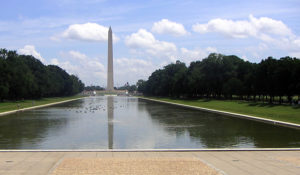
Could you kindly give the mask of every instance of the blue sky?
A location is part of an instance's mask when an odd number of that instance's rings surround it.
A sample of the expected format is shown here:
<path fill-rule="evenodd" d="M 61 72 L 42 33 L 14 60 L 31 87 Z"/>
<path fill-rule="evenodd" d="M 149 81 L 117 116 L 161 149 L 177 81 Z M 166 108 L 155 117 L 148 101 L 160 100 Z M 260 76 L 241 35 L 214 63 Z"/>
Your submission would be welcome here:
<path fill-rule="evenodd" d="M 106 86 L 107 42 L 107 29 L 111 25 L 114 35 L 114 56 L 115 86 L 121 86 L 128 82 L 133 85 L 138 79 L 146 79 L 156 69 L 160 68 L 169 63 L 180 60 L 188 65 L 192 61 L 204 59 L 211 51 L 229 55 L 233 54 L 251 62 L 258 62 L 269 56 L 279 58 L 287 55 L 300 58 L 300 0 L 284 0 L 238 1 L 234 0 L 222 1 L 211 0 L 207 1 L 187 0 L 178 0 L 126 1 L 104 0 L 11 0 L 1 2 L 0 21 L 0 48 L 16 50 L 21 54 L 31 54 L 46 64 L 57 64 L 68 72 L 77 75 L 87 85 L 97 85 Z"/>

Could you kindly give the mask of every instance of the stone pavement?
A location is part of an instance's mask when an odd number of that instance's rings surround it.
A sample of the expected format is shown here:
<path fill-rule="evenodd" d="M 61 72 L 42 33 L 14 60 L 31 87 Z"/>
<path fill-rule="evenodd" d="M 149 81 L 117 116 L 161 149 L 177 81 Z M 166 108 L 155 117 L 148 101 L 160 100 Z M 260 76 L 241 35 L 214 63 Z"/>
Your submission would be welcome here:
<path fill-rule="evenodd" d="M 154 152 L 156 151 L 128 152 L 30 152 L 0 152 L 0 175 L 66 175 L 70 174 L 74 175 L 79 174 L 131 174 L 217 174 L 231 174 L 236 175 L 261 174 L 266 175 L 270 174 L 274 175 L 279 174 L 285 175 L 300 174 L 300 151 L 184 151 Z"/>

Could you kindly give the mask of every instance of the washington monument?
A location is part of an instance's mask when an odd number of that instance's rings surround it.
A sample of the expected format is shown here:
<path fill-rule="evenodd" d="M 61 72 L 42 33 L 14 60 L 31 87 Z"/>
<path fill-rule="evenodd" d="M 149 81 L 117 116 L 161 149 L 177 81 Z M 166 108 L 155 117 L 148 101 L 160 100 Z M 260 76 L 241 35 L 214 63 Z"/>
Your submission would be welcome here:
<path fill-rule="evenodd" d="M 107 76 L 107 91 L 114 91 L 113 74 L 113 47 L 112 32 L 111 27 L 109 27 L 108 36 L 108 59 Z"/>

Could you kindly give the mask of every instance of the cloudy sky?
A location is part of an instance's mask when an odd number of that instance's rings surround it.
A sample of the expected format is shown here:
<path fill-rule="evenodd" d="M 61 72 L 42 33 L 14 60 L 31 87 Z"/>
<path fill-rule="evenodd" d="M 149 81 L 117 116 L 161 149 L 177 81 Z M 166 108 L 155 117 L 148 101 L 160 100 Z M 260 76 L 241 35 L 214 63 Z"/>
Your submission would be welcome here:
<path fill-rule="evenodd" d="M 191 61 L 204 59 L 211 51 L 228 55 L 233 54 L 251 62 L 257 62 L 269 56 L 279 58 L 285 56 L 291 56 L 300 58 L 300 0 L 262 0 L 258 1 L 222 0 L 209 0 L 205 1 L 191 0 L 152 0 L 146 1 L 130 0 L 126 1 L 114 0 L 11 0 L 1 2 L 0 19 L 0 47 L 18 51 L 18 53 L 32 55 L 39 59 L 45 64 L 53 64 L 58 65 L 70 73 L 78 76 L 87 85 L 97 85 L 106 86 L 107 45 L 107 35 L 108 27 L 112 26 L 114 41 L 114 60 L 115 86 L 121 86 L 128 82 L 133 85 L 138 79 L 146 79 L 156 69 L 160 68 L 169 63 L 179 60 L 185 62 L 188 66 Z"/>

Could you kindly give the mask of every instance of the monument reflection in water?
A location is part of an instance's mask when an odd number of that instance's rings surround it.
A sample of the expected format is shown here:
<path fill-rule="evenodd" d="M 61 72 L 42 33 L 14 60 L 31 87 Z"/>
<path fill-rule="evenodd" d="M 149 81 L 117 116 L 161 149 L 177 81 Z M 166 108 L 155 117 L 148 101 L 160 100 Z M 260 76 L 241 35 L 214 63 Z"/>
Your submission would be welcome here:
<path fill-rule="evenodd" d="M 153 102 L 133 97 L 105 96 L 95 96 L 48 107 L 16 113 L 0 117 L 0 149 L 157 149 L 214 148 L 300 148 L 300 130 L 292 129 L 264 123 L 225 116 L 217 114 L 183 108 L 176 106 Z"/>
<path fill-rule="evenodd" d="M 114 128 L 113 122 L 114 118 L 114 107 L 113 100 L 114 100 L 113 96 L 108 96 L 107 99 L 107 114 L 108 130 L 108 147 L 109 149 L 113 149 L 113 144 Z"/>

